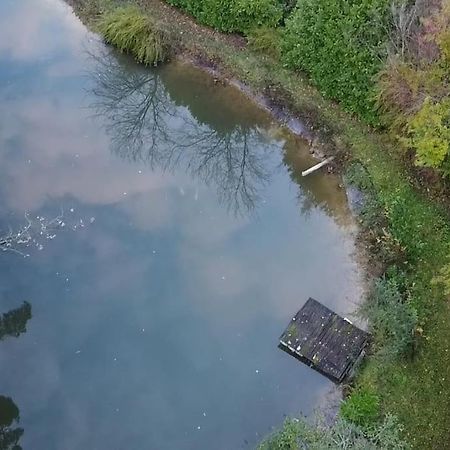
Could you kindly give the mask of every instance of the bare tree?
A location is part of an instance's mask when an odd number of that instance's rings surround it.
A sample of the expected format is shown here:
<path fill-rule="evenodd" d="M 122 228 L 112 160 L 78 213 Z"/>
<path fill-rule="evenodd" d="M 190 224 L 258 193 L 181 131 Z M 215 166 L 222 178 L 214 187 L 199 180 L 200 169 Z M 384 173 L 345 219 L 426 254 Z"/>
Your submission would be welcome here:
<path fill-rule="evenodd" d="M 413 3 L 403 0 L 400 2 L 393 1 L 391 5 L 391 22 L 389 31 L 391 50 L 391 54 L 404 60 L 411 60 L 415 61 L 426 60 L 430 63 L 439 57 L 439 47 L 435 41 L 426 37 L 426 23 L 423 19 L 438 16 L 442 6 L 442 0 L 415 0 Z"/>
<path fill-rule="evenodd" d="M 404 58 L 412 37 L 412 31 L 418 20 L 419 3 L 422 0 L 417 0 L 412 5 L 404 1 L 400 3 L 393 1 L 391 5 L 392 29 L 390 34 L 391 38 L 390 40 L 396 54 Z"/>

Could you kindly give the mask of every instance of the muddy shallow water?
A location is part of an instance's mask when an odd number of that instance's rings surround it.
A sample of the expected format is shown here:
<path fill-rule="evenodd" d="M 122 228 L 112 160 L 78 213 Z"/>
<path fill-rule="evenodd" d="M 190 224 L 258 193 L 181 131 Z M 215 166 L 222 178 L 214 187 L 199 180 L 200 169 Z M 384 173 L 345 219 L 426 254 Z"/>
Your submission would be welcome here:
<path fill-rule="evenodd" d="M 127 58 L 109 51 L 83 26 L 64 3 L 58 0 L 4 0 L 0 6 L 0 224 L 5 233 L 18 230 L 31 221 L 30 240 L 0 254 L 0 297 L 1 313 L 19 307 L 25 299 L 32 307 L 31 317 L 17 314 L 17 332 L 6 333 L 0 345 L 0 395 L 11 398 L 21 415 L 12 414 L 13 426 L 24 430 L 19 442 L 25 450 L 81 449 L 228 449 L 251 448 L 287 415 L 311 413 L 331 388 L 331 382 L 277 349 L 278 338 L 291 317 L 311 295 L 343 315 L 351 314 L 362 290 L 361 276 L 354 254 L 354 228 L 339 178 L 318 173 L 303 180 L 299 172 L 314 163 L 306 142 L 285 132 L 236 89 L 215 83 L 209 75 L 180 63 L 153 70 L 136 66 Z M 57 216 L 59 220 L 43 230 L 42 226 Z"/>

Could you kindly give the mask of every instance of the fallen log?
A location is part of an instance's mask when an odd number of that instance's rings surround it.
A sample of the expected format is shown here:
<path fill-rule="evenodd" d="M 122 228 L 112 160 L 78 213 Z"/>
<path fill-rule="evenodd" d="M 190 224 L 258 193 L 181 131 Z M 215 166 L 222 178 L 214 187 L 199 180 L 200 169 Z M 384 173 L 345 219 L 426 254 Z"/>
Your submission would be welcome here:
<path fill-rule="evenodd" d="M 326 159 L 319 163 L 306 170 L 302 171 L 302 176 L 306 176 L 312 173 L 329 163 L 334 160 L 334 156 L 333 156 L 326 158 Z"/>

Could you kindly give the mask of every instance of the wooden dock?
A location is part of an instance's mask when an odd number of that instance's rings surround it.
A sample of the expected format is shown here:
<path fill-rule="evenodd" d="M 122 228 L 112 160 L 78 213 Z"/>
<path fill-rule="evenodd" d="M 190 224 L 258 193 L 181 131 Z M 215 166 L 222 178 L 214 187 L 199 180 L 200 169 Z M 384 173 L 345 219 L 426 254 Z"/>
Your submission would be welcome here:
<path fill-rule="evenodd" d="M 293 318 L 280 338 L 279 347 L 335 382 L 340 383 L 350 374 L 353 367 L 364 356 L 364 350 L 368 343 L 369 334 L 355 326 L 346 319 L 338 315 L 314 299 L 310 298 Z"/>

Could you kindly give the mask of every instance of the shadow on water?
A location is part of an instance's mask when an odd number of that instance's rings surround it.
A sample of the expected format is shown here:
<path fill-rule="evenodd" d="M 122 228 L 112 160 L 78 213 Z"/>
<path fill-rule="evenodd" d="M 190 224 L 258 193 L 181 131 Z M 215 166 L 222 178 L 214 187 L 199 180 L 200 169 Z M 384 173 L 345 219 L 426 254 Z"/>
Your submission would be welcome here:
<path fill-rule="evenodd" d="M 151 70 L 137 66 L 126 57 L 113 52 L 93 55 L 95 69 L 88 75 L 93 82 L 92 93 L 97 100 L 91 105 L 97 115 L 106 118 L 106 130 L 111 139 L 113 151 L 124 159 L 148 163 L 151 167 L 171 171 L 181 167 L 193 177 L 215 187 L 220 201 L 232 211 L 241 215 L 248 214 L 256 208 L 265 188 L 278 168 L 269 154 L 276 143 L 283 152 L 283 162 L 295 183 L 299 186 L 299 198 L 304 213 L 318 205 L 323 208 L 339 222 L 348 222 L 349 215 L 344 191 L 340 189 L 338 177 L 330 176 L 328 182 L 324 184 L 322 177 L 313 176 L 306 180 L 301 178 L 301 171 L 315 162 L 309 153 L 306 141 L 273 125 L 270 116 L 232 86 L 218 85 L 214 78 L 190 66 L 175 64 Z"/>
<path fill-rule="evenodd" d="M 23 448 L 18 444 L 24 432 L 23 428 L 16 426 L 20 420 L 19 410 L 17 406 L 11 398 L 6 396 L 0 395 L 0 450 L 20 450 Z M 28 302 L 24 302 L 20 307 L 11 310 L 1 315 L 0 320 L 0 340 L 10 337 L 17 337 L 26 332 L 26 323 L 32 318 L 31 310 L 31 306 Z"/>

